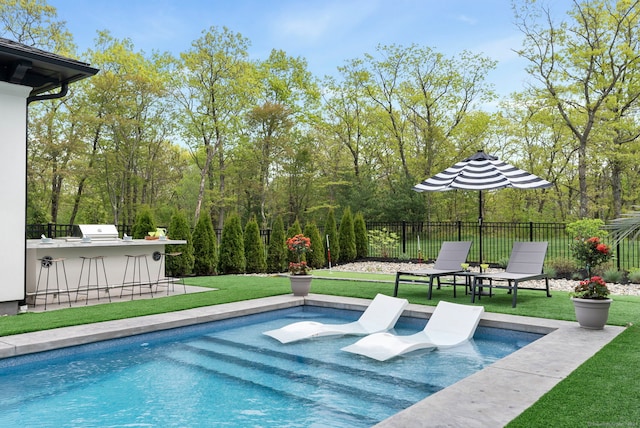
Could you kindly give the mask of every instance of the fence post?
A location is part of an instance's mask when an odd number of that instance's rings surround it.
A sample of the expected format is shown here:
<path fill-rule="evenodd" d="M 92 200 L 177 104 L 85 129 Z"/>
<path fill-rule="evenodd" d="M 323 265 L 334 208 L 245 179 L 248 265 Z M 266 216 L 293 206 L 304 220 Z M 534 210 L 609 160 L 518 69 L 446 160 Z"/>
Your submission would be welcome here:
<path fill-rule="evenodd" d="M 457 227 L 458 241 L 461 241 L 462 239 L 462 222 L 463 221 L 459 220 L 457 222 Z"/>
<path fill-rule="evenodd" d="M 529 241 L 533 241 L 533 223 L 531 220 L 529 223 Z"/>
<path fill-rule="evenodd" d="M 406 254 L 406 221 L 402 221 L 402 254 Z"/>
<path fill-rule="evenodd" d="M 54 225 L 54 224 L 49 222 L 47 225 L 47 234 L 46 236 L 51 238 L 55 238 L 57 237 L 53 235 Z"/>

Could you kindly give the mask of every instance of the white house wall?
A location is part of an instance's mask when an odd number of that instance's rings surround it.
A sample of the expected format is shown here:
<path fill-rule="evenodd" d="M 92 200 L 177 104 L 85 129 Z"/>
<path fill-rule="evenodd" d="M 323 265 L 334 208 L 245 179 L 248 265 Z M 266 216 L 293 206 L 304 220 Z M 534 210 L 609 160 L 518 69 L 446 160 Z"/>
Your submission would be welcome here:
<path fill-rule="evenodd" d="M 25 251 L 26 185 L 26 99 L 31 91 L 29 87 L 0 82 L 0 161 L 2 165 L 0 169 L 0 192 L 1 196 L 0 221 L 1 232 L 3 243 L 0 254 L 0 306 L 5 302 L 16 302 L 24 299 L 25 279 Z"/>

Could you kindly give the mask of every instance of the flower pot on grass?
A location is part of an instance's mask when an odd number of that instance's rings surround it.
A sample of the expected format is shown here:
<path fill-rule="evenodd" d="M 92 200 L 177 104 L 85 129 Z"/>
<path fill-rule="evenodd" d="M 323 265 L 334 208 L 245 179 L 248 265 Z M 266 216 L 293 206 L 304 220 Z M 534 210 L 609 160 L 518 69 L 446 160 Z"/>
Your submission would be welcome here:
<path fill-rule="evenodd" d="M 291 288 L 294 295 L 297 296 L 305 296 L 309 294 L 311 285 L 312 277 L 311 275 L 290 275 Z"/>
<path fill-rule="evenodd" d="M 310 274 L 311 270 L 307 263 L 303 258 L 305 253 L 310 251 L 311 244 L 310 239 L 301 234 L 299 234 L 287 240 L 287 246 L 290 251 L 297 256 L 297 262 L 291 262 L 289 265 L 290 278 L 292 291 L 295 296 L 305 296 L 309 293 L 311 284 L 312 277 Z"/>
<path fill-rule="evenodd" d="M 608 319 L 609 310 L 612 300 L 608 297 L 609 291 L 605 281 L 600 276 L 594 276 L 581 282 L 575 287 L 572 297 L 577 320 L 581 327 L 588 329 L 603 329 Z"/>
<path fill-rule="evenodd" d="M 609 310 L 612 299 L 590 299 L 576 298 L 572 298 L 574 306 L 577 321 L 582 328 L 589 329 L 599 330 L 603 329 L 608 319 Z"/>

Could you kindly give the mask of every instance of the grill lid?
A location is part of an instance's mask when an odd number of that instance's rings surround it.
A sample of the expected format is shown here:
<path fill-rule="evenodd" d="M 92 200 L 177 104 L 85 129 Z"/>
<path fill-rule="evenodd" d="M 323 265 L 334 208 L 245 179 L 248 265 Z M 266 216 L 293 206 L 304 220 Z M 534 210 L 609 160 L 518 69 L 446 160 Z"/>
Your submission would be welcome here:
<path fill-rule="evenodd" d="M 102 225 L 90 224 L 83 225 L 73 225 L 73 236 L 82 238 L 83 237 L 91 238 L 93 240 L 118 240 L 118 233 L 117 229 L 115 225 L 106 224 Z"/>

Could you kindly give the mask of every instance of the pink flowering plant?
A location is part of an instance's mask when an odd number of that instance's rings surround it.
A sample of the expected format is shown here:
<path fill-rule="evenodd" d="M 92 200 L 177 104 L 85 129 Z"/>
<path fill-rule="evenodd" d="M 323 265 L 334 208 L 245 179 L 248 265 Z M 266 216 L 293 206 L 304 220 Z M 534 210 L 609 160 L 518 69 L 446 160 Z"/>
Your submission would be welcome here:
<path fill-rule="evenodd" d="M 610 260 L 612 256 L 609 246 L 601 242 L 599 237 L 595 236 L 587 239 L 581 239 L 577 238 L 574 242 L 572 248 L 574 258 L 583 266 L 585 266 L 587 270 L 587 276 L 590 276 L 591 271 L 598 266 Z"/>
<path fill-rule="evenodd" d="M 289 272 L 293 275 L 310 275 L 311 269 L 303 258 L 306 253 L 311 251 L 311 243 L 310 239 L 302 234 L 298 234 L 288 239 L 286 243 L 288 248 L 296 256 L 297 262 L 289 262 Z"/>
<path fill-rule="evenodd" d="M 593 277 L 580 281 L 571 294 L 574 297 L 584 299 L 596 299 L 600 300 L 607 299 L 609 294 L 610 293 L 605 281 L 599 276 L 593 276 Z"/>

